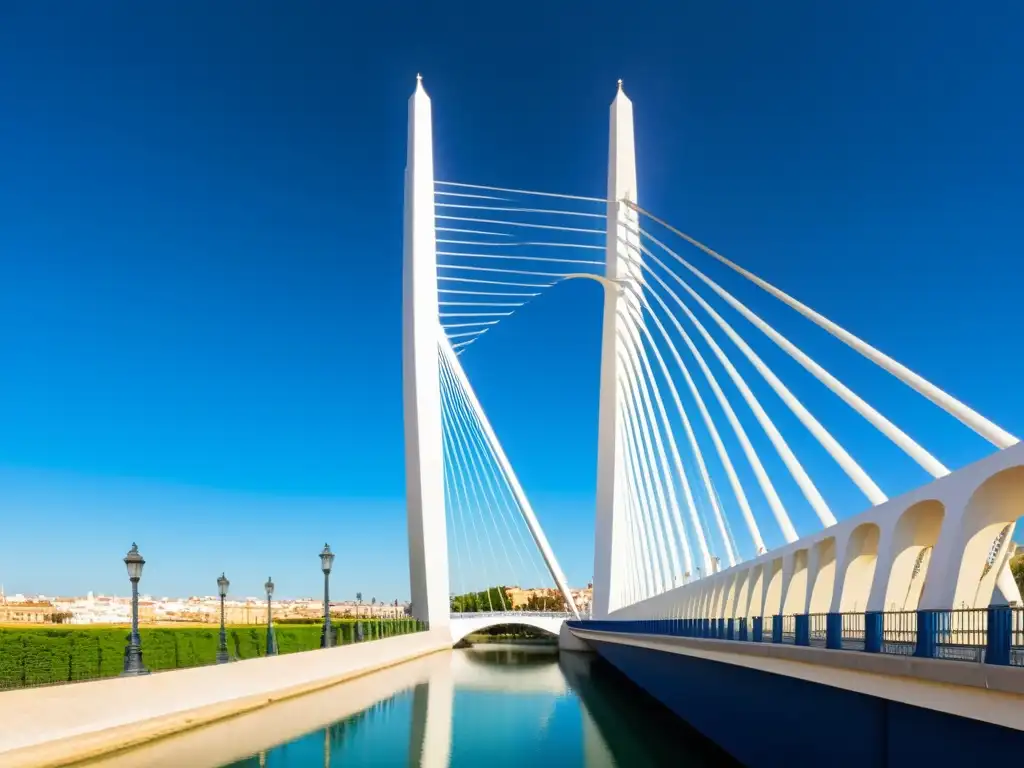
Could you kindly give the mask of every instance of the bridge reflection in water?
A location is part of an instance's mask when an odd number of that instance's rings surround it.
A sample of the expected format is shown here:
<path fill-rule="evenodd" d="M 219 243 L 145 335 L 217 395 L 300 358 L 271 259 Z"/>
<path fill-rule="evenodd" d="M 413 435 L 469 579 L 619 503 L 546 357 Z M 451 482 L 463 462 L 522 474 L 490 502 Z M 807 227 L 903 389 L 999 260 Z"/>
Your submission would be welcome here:
<path fill-rule="evenodd" d="M 438 654 L 369 675 L 325 691 L 271 705 L 259 711 L 143 747 L 99 763 L 105 768 L 192 766 L 196 768 L 257 768 L 305 768 L 309 766 L 510 766 L 720 766 L 734 763 L 600 659 L 588 654 L 557 653 L 553 646 L 507 645 L 494 644 Z"/>

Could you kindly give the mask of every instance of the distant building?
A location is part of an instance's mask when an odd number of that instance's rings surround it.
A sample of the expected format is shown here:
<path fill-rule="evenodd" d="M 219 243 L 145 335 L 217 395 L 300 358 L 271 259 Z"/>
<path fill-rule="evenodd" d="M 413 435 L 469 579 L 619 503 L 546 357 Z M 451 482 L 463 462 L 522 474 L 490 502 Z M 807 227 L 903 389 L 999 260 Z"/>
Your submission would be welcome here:
<path fill-rule="evenodd" d="M 8 600 L 2 586 L 0 586 L 0 623 L 44 623 L 51 622 L 57 610 L 52 602 L 45 600 L 30 600 L 25 598 Z"/>

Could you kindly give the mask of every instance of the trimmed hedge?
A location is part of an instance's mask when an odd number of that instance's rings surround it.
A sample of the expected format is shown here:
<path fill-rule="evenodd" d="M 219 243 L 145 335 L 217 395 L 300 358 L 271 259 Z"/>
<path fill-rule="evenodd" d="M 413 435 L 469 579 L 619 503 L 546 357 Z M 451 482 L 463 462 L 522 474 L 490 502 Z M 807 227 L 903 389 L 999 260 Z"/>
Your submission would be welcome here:
<path fill-rule="evenodd" d="M 122 627 L 55 626 L 51 627 L 0 628 L 0 690 L 35 685 L 78 681 L 119 675 L 123 668 L 124 652 L 131 631 Z M 144 664 L 153 671 L 185 668 L 215 663 L 220 629 L 214 626 L 150 627 L 142 626 L 140 632 Z M 274 630 L 279 653 L 284 654 L 319 649 L 322 624 L 275 625 Z M 266 627 L 257 626 L 227 627 L 227 645 L 229 654 L 237 660 L 264 656 L 266 651 Z M 363 619 L 364 640 L 370 640 L 418 631 L 421 627 L 412 619 Z M 354 643 L 356 619 L 332 619 L 336 644 Z"/>

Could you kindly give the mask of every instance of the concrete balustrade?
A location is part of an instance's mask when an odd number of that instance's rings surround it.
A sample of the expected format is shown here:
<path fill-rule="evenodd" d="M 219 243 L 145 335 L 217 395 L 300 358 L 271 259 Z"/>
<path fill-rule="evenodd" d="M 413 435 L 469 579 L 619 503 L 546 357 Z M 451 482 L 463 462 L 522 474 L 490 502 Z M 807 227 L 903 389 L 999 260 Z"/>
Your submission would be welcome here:
<path fill-rule="evenodd" d="M 260 708 L 277 701 L 321 689 L 343 681 L 451 647 L 452 640 L 447 628 L 329 649 L 247 660 L 229 664 L 171 671 L 139 677 L 102 679 L 97 681 L 10 691 L 0 695 L 0 764 L 6 768 L 66 765 Z"/>
<path fill-rule="evenodd" d="M 766 616 L 987 607 L 1005 564 L 1014 526 L 1024 507 L 1024 444 L 1018 444 L 830 527 L 734 567 L 612 612 L 608 619 L 734 619 Z M 988 564 L 991 545 L 1007 529 L 992 568 Z"/>

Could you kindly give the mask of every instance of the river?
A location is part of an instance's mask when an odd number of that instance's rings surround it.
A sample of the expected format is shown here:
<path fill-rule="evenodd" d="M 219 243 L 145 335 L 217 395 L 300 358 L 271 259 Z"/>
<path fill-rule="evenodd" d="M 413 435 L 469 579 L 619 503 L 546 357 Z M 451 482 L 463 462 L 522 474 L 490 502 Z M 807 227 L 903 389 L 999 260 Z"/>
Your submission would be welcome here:
<path fill-rule="evenodd" d="M 554 647 L 492 644 L 437 654 L 368 675 L 320 692 L 277 703 L 257 711 L 138 748 L 95 763 L 104 768 L 167 768 L 187 765 L 191 768 L 294 768 L 342 766 L 504 766 L 587 766 L 629 766 L 730 766 L 734 762 L 600 659 L 588 654 L 558 654 Z"/>

